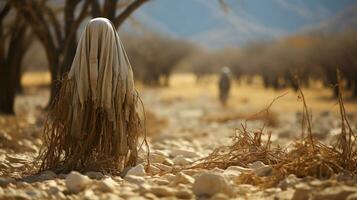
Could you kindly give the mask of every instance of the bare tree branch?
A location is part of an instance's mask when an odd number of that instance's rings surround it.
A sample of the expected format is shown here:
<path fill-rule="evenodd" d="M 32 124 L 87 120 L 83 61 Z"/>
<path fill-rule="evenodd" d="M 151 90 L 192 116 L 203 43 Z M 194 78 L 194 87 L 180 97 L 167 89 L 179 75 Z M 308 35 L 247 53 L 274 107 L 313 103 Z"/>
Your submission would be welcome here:
<path fill-rule="evenodd" d="M 115 8 L 118 0 L 105 0 L 104 6 L 103 9 L 103 13 L 106 15 L 103 15 L 109 19 L 109 20 L 113 20 L 115 17 L 116 10 Z"/>
<path fill-rule="evenodd" d="M 3 20 L 10 10 L 10 6 L 11 7 L 9 3 L 7 2 L 2 10 L 1 9 L 0 16 L 0 22 Z"/>
<path fill-rule="evenodd" d="M 97 0 L 91 0 L 91 8 L 92 14 L 91 12 L 92 17 L 99 17 L 101 15 L 101 11 L 100 6 Z"/>
<path fill-rule="evenodd" d="M 119 14 L 113 21 L 114 25 L 118 28 L 132 13 L 142 5 L 150 0 L 135 0 L 135 1 L 131 3 L 128 7 L 126 7 L 124 11 Z"/>
<path fill-rule="evenodd" d="M 60 44 L 63 42 L 63 37 L 61 29 L 61 25 L 56 17 L 56 16 L 53 10 L 52 10 L 47 6 L 43 6 L 44 9 L 48 16 L 50 21 L 52 24 L 53 30 L 54 28 L 57 43 Z"/>

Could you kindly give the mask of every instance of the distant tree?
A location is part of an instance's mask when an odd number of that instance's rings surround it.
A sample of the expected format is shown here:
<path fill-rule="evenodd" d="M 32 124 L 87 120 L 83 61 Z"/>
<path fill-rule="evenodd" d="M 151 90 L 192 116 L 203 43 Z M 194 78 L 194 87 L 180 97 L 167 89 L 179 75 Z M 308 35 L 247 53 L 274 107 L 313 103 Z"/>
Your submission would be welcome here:
<path fill-rule="evenodd" d="M 63 4 L 52 1 L 52 2 L 44 0 L 40 1 L 32 0 L 11 0 L 11 2 L 23 16 L 31 27 L 34 33 L 42 44 L 46 52 L 47 59 L 49 64 L 49 70 L 51 74 L 51 94 L 50 103 L 60 88 L 60 84 L 59 80 L 69 71 L 76 49 L 78 28 L 85 18 L 89 16 L 98 17 L 100 16 L 110 18 L 117 28 L 130 16 L 130 14 L 149 0 L 128 0 L 124 1 L 112 0 L 65 0 Z M 121 11 L 117 15 L 117 11 Z"/>
<path fill-rule="evenodd" d="M 4 4 L 0 4 L 0 113 L 5 114 L 14 114 L 14 110 L 15 94 L 17 88 L 19 88 L 19 82 L 21 70 L 21 66 L 24 55 L 28 47 L 31 42 L 30 37 L 28 33 L 28 26 L 26 22 L 22 16 L 15 10 L 9 2 L 5 2 Z"/>
<path fill-rule="evenodd" d="M 191 44 L 184 41 L 153 33 L 147 33 L 143 36 L 134 36 L 125 35 L 126 44 L 126 48 L 128 52 L 128 55 L 133 66 L 133 69 L 137 79 L 139 79 L 148 85 L 168 85 L 170 76 L 172 72 L 178 65 L 181 61 L 189 55 L 193 48 Z"/>

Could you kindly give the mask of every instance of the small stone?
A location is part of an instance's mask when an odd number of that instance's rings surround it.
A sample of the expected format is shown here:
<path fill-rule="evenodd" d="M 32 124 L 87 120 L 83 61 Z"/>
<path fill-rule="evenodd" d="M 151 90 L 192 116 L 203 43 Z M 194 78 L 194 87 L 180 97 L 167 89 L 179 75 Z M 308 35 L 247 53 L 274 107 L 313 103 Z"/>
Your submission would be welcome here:
<path fill-rule="evenodd" d="M 250 168 L 255 170 L 256 169 L 267 166 L 261 161 L 256 161 L 247 165 L 249 166 L 247 167 L 251 167 Z"/>
<path fill-rule="evenodd" d="M 150 162 L 155 163 L 164 163 L 166 159 L 166 157 L 160 154 L 155 153 L 151 153 L 149 157 L 150 161 Z"/>
<path fill-rule="evenodd" d="M 17 181 L 15 179 L 11 178 L 0 177 L 0 187 L 4 187 L 10 184 L 10 183 L 14 183 Z"/>
<path fill-rule="evenodd" d="M 348 200 L 357 200 L 357 193 L 355 193 L 348 195 L 349 196 L 345 199 Z"/>
<path fill-rule="evenodd" d="M 293 197 L 295 190 L 290 188 L 287 188 L 289 189 L 276 193 L 274 199 L 279 200 L 291 200 Z"/>
<path fill-rule="evenodd" d="M 210 172 L 215 173 L 221 174 L 224 173 L 224 170 L 217 167 L 215 167 L 215 168 L 210 170 Z"/>
<path fill-rule="evenodd" d="M 189 159 L 184 157 L 183 155 L 178 155 L 171 161 L 173 161 L 175 165 L 188 165 L 192 163 L 192 160 Z"/>
<path fill-rule="evenodd" d="M 146 198 L 136 195 L 130 197 L 128 197 L 127 200 L 146 200 Z"/>
<path fill-rule="evenodd" d="M 163 197 L 172 196 L 174 195 L 174 190 L 172 188 L 165 186 L 155 186 L 151 188 L 150 191 L 152 193 L 159 197 Z"/>
<path fill-rule="evenodd" d="M 152 180 L 152 182 L 158 185 L 168 185 L 169 183 L 169 181 L 161 178 L 156 178 Z"/>
<path fill-rule="evenodd" d="M 40 176 L 39 175 L 36 179 L 36 181 L 41 181 L 52 180 L 56 178 L 58 176 L 52 171 L 45 171 L 41 173 Z"/>
<path fill-rule="evenodd" d="M 236 186 L 236 190 L 240 192 L 238 193 L 252 193 L 257 191 L 258 190 L 255 186 L 248 184 L 240 184 Z"/>
<path fill-rule="evenodd" d="M 130 183 L 129 184 L 125 182 L 123 182 L 125 183 L 120 186 L 122 187 L 119 187 L 119 193 L 129 192 L 133 192 L 133 190 L 135 190 L 141 187 L 136 185 L 135 186 L 137 187 L 131 187 L 134 185 Z M 147 185 L 145 182 L 143 185 Z M 142 178 L 141 176 L 140 178 Z"/>
<path fill-rule="evenodd" d="M 163 164 L 170 166 L 174 165 L 174 163 L 171 159 L 167 158 L 165 158 L 165 162 L 164 160 Z"/>
<path fill-rule="evenodd" d="M 145 183 L 146 182 L 144 178 L 140 176 L 130 175 L 126 175 L 128 176 L 125 176 L 124 180 L 128 182 L 133 183 L 137 185 L 140 185 Z"/>
<path fill-rule="evenodd" d="M 123 199 L 118 196 L 118 195 L 110 193 L 106 193 L 102 195 L 102 197 L 101 195 L 99 199 L 103 199 L 114 200 L 121 200 Z"/>
<path fill-rule="evenodd" d="M 161 170 L 157 167 L 153 165 L 150 165 L 149 169 L 148 170 L 149 173 L 154 175 L 160 173 Z"/>
<path fill-rule="evenodd" d="M 138 165 L 130 169 L 126 174 L 126 176 L 130 175 L 139 176 L 145 176 L 146 174 L 146 172 L 144 166 L 141 164 Z"/>
<path fill-rule="evenodd" d="M 282 191 L 282 189 L 280 188 L 268 188 L 264 190 L 264 193 L 267 197 L 268 196 L 275 194 L 276 194 Z"/>
<path fill-rule="evenodd" d="M 177 177 L 173 174 L 171 173 L 167 173 L 169 174 L 166 174 L 160 177 L 163 179 L 168 180 L 166 181 L 171 181 L 175 179 L 173 178 Z"/>
<path fill-rule="evenodd" d="M 119 193 L 120 197 L 122 197 L 124 199 L 128 199 L 134 196 L 136 196 L 136 194 L 134 192 L 130 191 L 123 191 L 125 192 L 121 192 Z"/>
<path fill-rule="evenodd" d="M 85 200 L 95 200 L 99 199 L 92 190 L 85 190 L 83 195 Z"/>
<path fill-rule="evenodd" d="M 211 196 L 218 193 L 223 193 L 229 195 L 227 196 L 232 196 L 235 194 L 231 185 L 222 175 L 214 173 L 209 172 L 205 172 L 198 176 L 195 181 L 193 185 L 192 189 L 195 195 L 199 196 L 206 195 Z"/>
<path fill-rule="evenodd" d="M 230 167 L 228 168 L 225 170 L 224 169 L 223 175 L 228 178 L 231 179 L 240 175 L 241 175 L 242 172 L 239 170 L 235 168 Z M 252 171 L 251 168 L 250 170 Z M 235 165 L 234 167 L 236 167 Z"/>
<path fill-rule="evenodd" d="M 254 170 L 255 173 L 259 176 L 268 176 L 272 174 L 272 167 L 268 165 L 266 165 L 262 162 L 260 161 L 256 161 L 247 165 L 249 166 L 249 167 Z"/>
<path fill-rule="evenodd" d="M 21 168 L 25 166 L 24 164 L 20 163 L 9 163 L 9 165 L 13 168 Z"/>
<path fill-rule="evenodd" d="M 317 179 L 315 180 L 309 181 L 308 184 L 313 187 L 321 187 L 319 188 L 331 187 L 333 184 L 333 182 L 327 180 L 323 181 Z"/>
<path fill-rule="evenodd" d="M 88 177 L 81 174 L 75 171 L 73 171 L 69 174 L 68 174 L 65 180 L 65 183 L 69 192 L 73 193 L 77 193 L 84 190 L 86 187 L 91 181 Z"/>
<path fill-rule="evenodd" d="M 181 189 L 177 191 L 176 191 L 175 195 L 177 198 L 184 199 L 191 199 L 193 195 L 191 190 L 187 189 Z"/>
<path fill-rule="evenodd" d="M 231 198 L 225 194 L 221 193 L 218 193 L 213 196 L 212 197 L 210 200 L 227 200 Z"/>
<path fill-rule="evenodd" d="M 140 192 L 141 194 L 149 192 L 151 188 L 151 185 L 147 183 L 145 183 L 137 186 L 139 187 L 134 191 Z"/>
<path fill-rule="evenodd" d="M 192 178 L 192 177 L 181 172 L 179 172 L 175 177 L 171 183 L 170 184 L 170 185 L 175 186 L 177 186 L 179 184 L 193 184 L 194 182 L 194 178 Z"/>
<path fill-rule="evenodd" d="M 93 179 L 97 179 L 98 180 L 103 178 L 104 177 L 103 173 L 99 172 L 89 171 L 91 172 L 86 172 L 86 174 L 89 178 Z"/>
<path fill-rule="evenodd" d="M 262 167 L 255 170 L 255 173 L 259 176 L 268 176 L 272 175 L 273 170 L 271 166 L 264 166 L 266 167 Z"/>
<path fill-rule="evenodd" d="M 350 194 L 357 193 L 357 187 L 353 187 L 344 185 L 340 186 L 339 186 L 327 188 L 315 194 L 313 197 L 314 200 L 322 199 L 327 200 L 335 200 L 346 199 Z"/>
<path fill-rule="evenodd" d="M 57 187 L 50 186 L 47 191 L 46 191 L 48 195 L 55 195 L 60 192 L 62 191 Z"/>
<path fill-rule="evenodd" d="M 124 180 L 119 176 L 113 176 L 112 179 L 117 182 L 121 182 Z"/>
<path fill-rule="evenodd" d="M 295 184 L 299 183 L 300 179 L 295 176 L 294 174 L 291 174 L 283 180 L 279 182 L 278 187 L 280 187 L 280 188 L 285 190 L 286 189 L 289 187 L 293 187 Z"/>
<path fill-rule="evenodd" d="M 151 193 L 145 193 L 144 195 L 145 199 L 154 200 L 160 199 L 157 197 L 157 196 Z"/>
<path fill-rule="evenodd" d="M 118 185 L 112 178 L 107 178 L 99 182 L 99 187 L 101 191 L 106 192 L 113 192 Z"/>
<path fill-rule="evenodd" d="M 309 198 L 309 195 L 312 189 L 311 187 L 304 183 L 300 183 L 296 185 L 295 186 L 295 191 L 293 195 L 292 200 L 305 200 Z"/>
<path fill-rule="evenodd" d="M 155 166 L 161 170 L 165 172 L 171 172 L 172 171 L 172 167 L 168 166 L 164 164 L 159 163 L 155 163 Z"/>
<path fill-rule="evenodd" d="M 33 190 L 28 190 L 24 192 L 32 199 L 40 199 L 43 195 L 44 197 L 44 192 L 42 191 L 31 189 Z"/>
<path fill-rule="evenodd" d="M 165 150 L 155 150 L 155 152 L 153 153 L 161 155 L 165 157 L 169 157 L 169 152 Z M 162 143 L 158 143 L 156 144 L 160 144 Z"/>
<path fill-rule="evenodd" d="M 31 187 L 31 184 L 27 182 L 23 181 L 18 181 L 17 180 L 16 185 L 18 188 L 22 188 Z"/>
<path fill-rule="evenodd" d="M 27 194 L 21 192 L 19 193 L 6 194 L 2 196 L 1 195 L 1 199 L 8 200 L 13 200 L 11 199 L 18 200 L 31 200 L 31 196 L 30 198 Z"/>
<path fill-rule="evenodd" d="M 181 155 L 187 158 L 195 158 L 200 156 L 200 155 L 193 151 L 186 150 L 182 149 L 176 149 L 172 151 L 171 154 L 174 158 L 175 157 L 179 155 Z"/>
<path fill-rule="evenodd" d="M 64 192 L 60 192 L 56 193 L 53 197 L 55 197 L 52 199 L 66 199 L 66 196 L 62 193 Z"/>

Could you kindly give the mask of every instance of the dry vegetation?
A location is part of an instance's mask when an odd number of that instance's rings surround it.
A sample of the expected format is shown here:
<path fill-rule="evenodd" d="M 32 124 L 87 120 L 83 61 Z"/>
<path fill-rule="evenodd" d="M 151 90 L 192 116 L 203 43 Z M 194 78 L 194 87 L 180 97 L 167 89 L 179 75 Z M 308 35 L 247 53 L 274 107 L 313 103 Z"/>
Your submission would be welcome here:
<path fill-rule="evenodd" d="M 355 57 L 357 44 L 356 41 L 356 31 L 347 30 L 332 34 L 313 34 L 297 35 L 271 42 L 250 44 L 241 49 L 228 49 L 217 51 L 206 52 L 201 50 L 194 53 L 190 58 L 190 70 L 196 74 L 197 79 L 201 79 L 204 76 L 219 72 L 221 67 L 226 65 L 230 67 L 236 79 L 240 80 L 244 77 L 248 77 L 247 82 L 250 83 L 253 76 L 258 75 L 262 77 L 265 87 L 277 89 L 289 88 L 298 89 L 294 81 L 294 76 L 298 74 L 301 78 L 301 84 L 307 87 L 314 84 L 312 81 L 318 80 L 324 83 L 324 86 L 333 89 L 335 98 L 338 94 L 337 88 L 332 86 L 337 84 L 335 68 L 340 66 L 344 86 L 355 97 L 357 88 L 356 77 L 354 71 L 356 71 L 356 59 Z"/>
<path fill-rule="evenodd" d="M 325 144 L 314 137 L 312 130 L 312 114 L 309 108 L 301 88 L 299 86 L 299 96 L 303 105 L 302 132 L 300 137 L 293 144 L 291 148 L 278 146 L 276 147 L 272 146 L 270 140 L 272 132 L 265 133 L 263 128 L 254 132 L 249 131 L 246 124 L 242 124 L 241 127 L 236 130 L 237 134 L 233 139 L 233 144 L 229 146 L 223 146 L 216 149 L 208 156 L 200 161 L 192 168 L 197 168 L 212 169 L 217 167 L 222 169 L 226 169 L 230 166 L 239 166 L 248 167 L 249 164 L 257 161 L 261 161 L 266 164 L 273 166 L 272 176 L 266 177 L 259 177 L 252 173 L 248 173 L 239 177 L 237 180 L 239 183 L 259 185 L 265 187 L 271 187 L 275 186 L 289 175 L 293 174 L 300 178 L 308 177 L 308 176 L 322 179 L 327 178 L 340 173 L 352 176 L 357 176 L 357 136 L 353 131 L 347 118 L 343 98 L 340 92 L 338 96 L 341 124 L 341 131 L 338 137 L 338 142 L 333 146 Z M 267 135 L 267 140 L 263 139 L 263 135 Z M 338 77 L 339 84 L 341 81 L 340 77 Z M 269 106 L 265 111 L 268 113 Z M 341 84 L 337 85 L 341 88 Z"/>
<path fill-rule="evenodd" d="M 170 77 L 175 68 L 177 68 L 180 64 L 192 51 L 193 45 L 185 41 L 165 36 L 147 32 L 149 33 L 142 35 L 137 35 L 127 34 L 123 36 L 130 60 L 132 64 L 136 79 L 142 81 L 144 84 L 154 86 L 163 85 L 168 86 Z"/>

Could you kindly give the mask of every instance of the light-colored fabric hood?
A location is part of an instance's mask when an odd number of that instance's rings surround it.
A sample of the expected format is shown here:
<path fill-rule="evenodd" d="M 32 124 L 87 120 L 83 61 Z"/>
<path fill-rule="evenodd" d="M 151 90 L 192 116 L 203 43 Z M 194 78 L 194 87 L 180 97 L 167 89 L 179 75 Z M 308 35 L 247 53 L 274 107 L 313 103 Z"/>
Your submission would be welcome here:
<path fill-rule="evenodd" d="M 125 101 L 133 101 L 133 96 L 135 96 L 135 92 L 133 78 L 133 73 L 130 64 L 123 46 L 117 33 L 112 23 L 107 18 L 96 18 L 91 20 L 85 28 L 77 47 L 76 54 L 67 78 L 74 79 L 77 89 L 77 97 L 82 108 L 86 100 L 91 99 L 96 105 L 105 109 L 109 115 L 110 120 L 114 120 L 113 115 L 115 104 L 114 100 L 117 100 L 122 103 Z M 115 94 L 119 94 L 117 97 L 121 99 L 115 99 Z M 118 83 L 125 85 L 117 86 Z M 73 105 L 77 105 L 75 101 Z M 117 91 L 118 89 L 122 91 Z"/>

